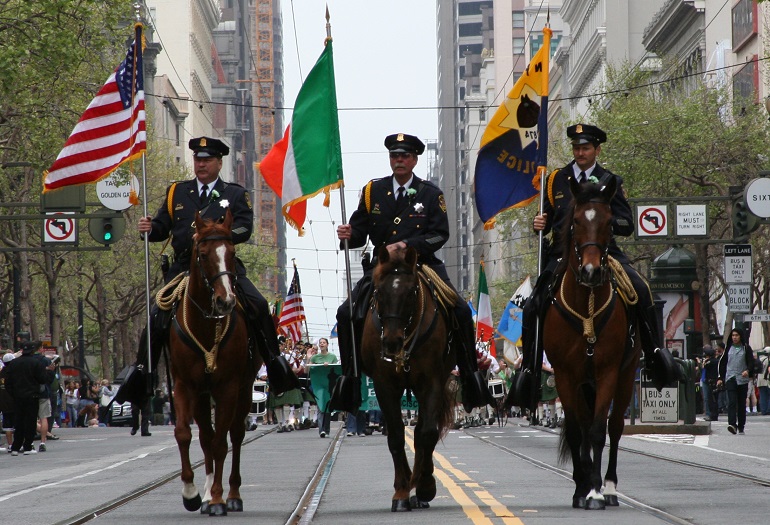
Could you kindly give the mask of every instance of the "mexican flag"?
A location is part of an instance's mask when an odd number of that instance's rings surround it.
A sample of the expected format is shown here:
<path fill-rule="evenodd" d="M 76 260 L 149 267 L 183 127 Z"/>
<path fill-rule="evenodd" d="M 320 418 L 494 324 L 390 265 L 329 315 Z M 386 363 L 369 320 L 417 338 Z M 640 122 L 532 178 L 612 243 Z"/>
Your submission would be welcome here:
<path fill-rule="evenodd" d="M 479 294 L 477 300 L 478 310 L 476 326 L 476 341 L 484 343 L 489 342 L 489 349 L 491 356 L 496 357 L 496 352 L 490 299 L 483 261 L 482 259 L 480 266 L 479 281 Z"/>
<path fill-rule="evenodd" d="M 282 210 L 285 220 L 303 236 L 303 226 L 306 216 L 306 200 L 323 191 L 326 196 L 323 204 L 329 207 L 329 191 L 343 185 L 341 152 L 331 38 L 327 38 L 323 52 L 301 87 L 296 100 L 291 121 L 283 136 L 257 166 L 265 181 L 282 200 Z"/>

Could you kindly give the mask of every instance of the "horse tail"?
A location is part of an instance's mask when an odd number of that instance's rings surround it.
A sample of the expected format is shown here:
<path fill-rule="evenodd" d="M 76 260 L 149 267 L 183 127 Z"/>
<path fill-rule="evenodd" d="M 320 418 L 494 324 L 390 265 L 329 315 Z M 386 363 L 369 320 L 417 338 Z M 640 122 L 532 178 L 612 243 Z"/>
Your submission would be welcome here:
<path fill-rule="evenodd" d="M 572 459 L 572 455 L 568 435 L 570 429 L 571 431 L 569 418 L 565 417 L 561 429 L 558 446 L 559 448 L 557 459 L 559 465 L 565 464 Z"/>
<path fill-rule="evenodd" d="M 448 432 L 453 427 L 454 421 L 454 408 L 456 393 L 451 387 L 452 379 L 450 378 L 445 382 L 439 406 L 438 426 L 439 434 L 439 439 L 443 439 Z"/>

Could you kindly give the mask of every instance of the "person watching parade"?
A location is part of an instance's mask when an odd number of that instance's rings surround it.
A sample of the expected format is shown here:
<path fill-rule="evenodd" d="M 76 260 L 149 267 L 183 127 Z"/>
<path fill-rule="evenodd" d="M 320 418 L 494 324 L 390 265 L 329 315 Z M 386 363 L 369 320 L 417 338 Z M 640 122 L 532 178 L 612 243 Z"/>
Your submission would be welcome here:
<path fill-rule="evenodd" d="M 363 315 L 354 315 L 355 334 L 351 333 L 350 300 L 355 304 L 361 299 L 365 303 L 371 289 L 371 279 L 378 252 L 383 245 L 391 255 L 402 255 L 408 247 L 414 247 L 418 253 L 418 262 L 430 267 L 453 289 L 444 264 L 435 254 L 449 239 L 447 208 L 443 193 L 437 186 L 416 176 L 413 170 L 426 146 L 417 136 L 399 133 L 386 136 L 384 144 L 389 153 L 392 175 L 372 180 L 364 187 L 358 207 L 351 216 L 349 223 L 338 226 L 337 233 L 342 248 L 346 239 L 350 248 L 364 247 L 368 237 L 373 245 L 374 258 L 364 267 L 365 275 L 356 285 L 350 298 L 341 305 L 337 312 L 339 346 L 344 375 L 348 376 L 352 374 L 351 366 L 354 336 L 356 342 L 355 349 L 359 352 Z M 453 311 L 458 326 L 456 356 L 462 382 L 463 404 L 469 409 L 487 404 L 490 396 L 484 379 L 478 369 L 476 358 L 474 329 L 471 311 L 459 295 Z M 356 308 L 357 312 L 366 310 Z"/>
<path fill-rule="evenodd" d="M 173 183 L 167 188 L 166 197 L 154 217 L 142 217 L 138 223 L 138 231 L 143 235 L 147 235 L 149 242 L 162 242 L 169 239 L 174 253 L 173 260 L 166 271 L 164 277 L 166 284 L 179 274 L 189 269 L 195 231 L 195 218 L 198 213 L 201 218 L 222 222 L 228 209 L 232 215 L 232 243 L 239 244 L 247 242 L 252 234 L 254 215 L 248 192 L 240 185 L 223 181 L 219 175 L 223 164 L 222 157 L 229 154 L 229 148 L 222 140 L 206 137 L 190 139 L 188 146 L 193 152 L 195 179 Z M 245 267 L 240 259 L 236 257 L 237 292 L 246 311 L 249 322 L 250 337 L 255 338 L 261 356 L 266 364 L 272 392 L 278 393 L 297 388 L 300 384 L 281 354 L 278 344 L 276 332 L 267 302 L 247 276 Z M 155 306 L 153 313 L 152 347 L 153 362 L 157 363 L 162 342 L 167 339 L 165 322 L 159 320 L 158 310 Z M 138 364 L 146 363 L 146 344 L 142 344 L 139 350 Z"/>
<path fill-rule="evenodd" d="M 580 183 L 591 182 L 604 185 L 614 178 L 618 189 L 611 201 L 612 221 L 612 231 L 615 236 L 630 236 L 634 231 L 634 222 L 631 209 L 622 186 L 623 179 L 603 167 L 597 161 L 601 151 L 601 144 L 607 141 L 606 133 L 596 126 L 584 124 L 576 124 L 567 128 L 567 135 L 572 144 L 573 160 L 567 165 L 551 174 L 546 182 L 543 210 L 534 217 L 532 225 L 535 232 L 552 233 L 550 248 L 545 247 L 541 273 L 531 295 L 524 308 L 523 319 L 523 340 L 524 362 L 521 370 L 533 371 L 536 357 L 535 338 L 536 323 L 538 318 L 542 324 L 544 308 L 549 304 L 547 298 L 561 259 L 564 225 L 571 220 L 568 213 L 572 199 L 569 181 L 574 178 Z M 613 237 L 608 248 L 608 254 L 621 264 L 632 284 L 638 298 L 632 314 L 636 319 L 644 357 L 645 367 L 658 390 L 676 379 L 676 366 L 668 349 L 660 348 L 661 340 L 651 292 L 647 283 L 632 266 L 629 259 L 621 250 Z M 518 387 L 518 394 L 526 396 L 521 390 L 526 390 Z"/>

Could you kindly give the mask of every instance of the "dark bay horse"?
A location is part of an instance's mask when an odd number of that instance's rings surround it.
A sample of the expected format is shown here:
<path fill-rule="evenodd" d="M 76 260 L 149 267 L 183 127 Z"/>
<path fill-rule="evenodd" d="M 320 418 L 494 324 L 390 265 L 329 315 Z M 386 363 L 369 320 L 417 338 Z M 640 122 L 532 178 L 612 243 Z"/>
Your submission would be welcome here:
<path fill-rule="evenodd" d="M 395 469 L 394 488 L 391 510 L 395 512 L 427 507 L 436 494 L 436 482 L 434 476 L 433 452 L 438 441 L 450 428 L 452 421 L 453 396 L 448 385 L 448 379 L 455 364 L 454 353 L 448 350 L 448 326 L 434 293 L 434 287 L 442 286 L 441 290 L 446 291 L 444 282 L 435 283 L 427 279 L 417 268 L 417 251 L 410 247 L 403 258 L 390 254 L 383 246 L 378 253 L 378 263 L 373 274 L 374 289 L 372 303 L 366 318 L 362 339 L 362 369 L 373 381 L 376 394 L 388 431 L 387 438 Z M 408 389 L 413 393 L 419 404 L 417 423 L 414 432 L 415 468 L 411 471 L 405 452 L 405 438 L 401 407 L 402 394 Z M 416 493 L 410 498 L 412 488 Z M 451 296 L 456 297 L 450 288 Z"/>
<path fill-rule="evenodd" d="M 232 216 L 229 209 L 222 224 L 196 217 L 193 250 L 185 291 L 174 311 L 174 320 L 169 339 L 176 417 L 175 436 L 181 456 L 184 506 L 189 512 L 201 509 L 201 513 L 217 516 L 226 515 L 228 511 L 243 511 L 243 504 L 239 490 L 241 484 L 240 465 L 241 446 L 245 435 L 245 421 L 251 406 L 251 392 L 257 369 L 261 366 L 258 354 L 249 350 L 247 326 L 242 308 L 237 303 L 235 287 L 235 251 L 231 235 Z M 203 499 L 194 483 L 189 453 L 192 436 L 190 422 L 193 417 L 199 428 L 199 440 L 204 454 L 206 479 Z M 232 460 L 227 501 L 223 500 L 223 470 L 228 448 L 228 432 L 232 443 Z M 214 405 L 215 422 L 212 428 L 212 401 Z"/>
<path fill-rule="evenodd" d="M 624 412 L 629 405 L 634 385 L 635 370 L 639 362 L 641 347 L 622 297 L 622 292 L 632 301 L 633 291 L 621 286 L 620 293 L 614 284 L 612 267 L 622 272 L 618 279 L 622 283 L 625 272 L 607 256 L 612 234 L 612 214 L 610 202 L 616 190 L 615 179 L 605 185 L 576 183 L 573 178 L 571 189 L 574 197 L 570 220 L 565 225 L 563 271 L 554 293 L 554 301 L 548 309 L 544 321 L 543 347 L 553 367 L 558 393 L 562 402 L 565 418 L 560 441 L 560 459 L 572 458 L 575 489 L 572 505 L 576 508 L 597 509 L 618 505 L 616 489 L 618 444 L 624 428 Z M 610 438 L 609 459 L 602 492 L 601 464 L 607 433 Z"/>

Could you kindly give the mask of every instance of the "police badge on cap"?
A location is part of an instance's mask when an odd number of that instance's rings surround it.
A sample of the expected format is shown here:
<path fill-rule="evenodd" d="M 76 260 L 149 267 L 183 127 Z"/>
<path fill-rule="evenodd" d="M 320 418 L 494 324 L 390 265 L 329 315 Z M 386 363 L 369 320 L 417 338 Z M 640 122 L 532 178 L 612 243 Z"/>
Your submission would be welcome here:
<path fill-rule="evenodd" d="M 222 158 L 222 156 L 229 154 L 229 147 L 220 140 L 207 137 L 200 137 L 189 140 L 188 147 L 194 152 L 192 156 L 202 158 L 211 157 Z"/>
<path fill-rule="evenodd" d="M 607 137 L 605 132 L 595 126 L 584 124 L 577 124 L 567 128 L 567 136 L 570 138 L 573 145 L 577 145 L 590 143 L 596 146 L 602 143 L 606 142 Z"/>
<path fill-rule="evenodd" d="M 417 155 L 421 155 L 425 149 L 425 145 L 418 137 L 402 133 L 386 136 L 384 143 L 385 147 L 391 152 L 411 153 Z"/>

